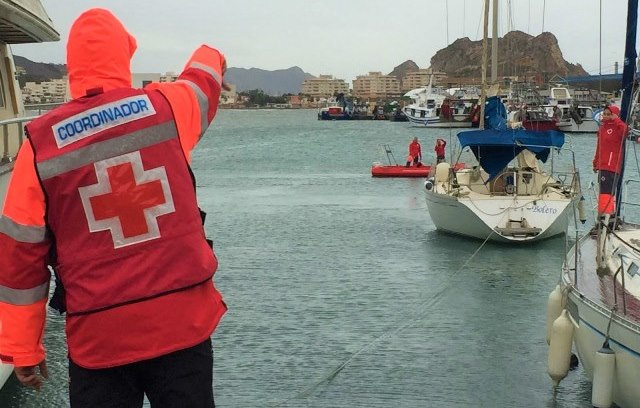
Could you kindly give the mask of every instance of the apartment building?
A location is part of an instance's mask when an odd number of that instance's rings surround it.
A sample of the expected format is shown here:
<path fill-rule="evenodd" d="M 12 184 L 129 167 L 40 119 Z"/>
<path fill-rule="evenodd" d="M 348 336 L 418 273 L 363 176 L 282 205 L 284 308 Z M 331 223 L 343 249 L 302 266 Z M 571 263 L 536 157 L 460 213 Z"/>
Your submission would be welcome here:
<path fill-rule="evenodd" d="M 22 90 L 23 100 L 25 104 L 34 104 L 57 103 L 68 101 L 70 97 L 68 85 L 68 79 L 66 76 L 61 79 L 53 79 L 48 81 L 36 82 L 27 82 Z M 142 88 L 153 82 L 173 82 L 177 79 L 178 75 L 172 72 L 168 72 L 164 74 L 156 73 L 132 73 L 132 86 L 135 88 Z"/>
<path fill-rule="evenodd" d="M 349 91 L 349 85 L 342 79 L 337 79 L 330 75 L 321 75 L 317 78 L 312 78 L 304 80 L 301 87 L 301 93 L 313 98 L 329 98 L 338 93 L 342 93 L 347 94 Z"/>
<path fill-rule="evenodd" d="M 36 82 L 26 82 L 22 90 L 23 99 L 24 103 L 29 104 L 60 103 L 70 99 L 70 95 L 68 85 L 68 80 L 66 76 L 61 79 L 53 79 L 48 81 Z"/>
<path fill-rule="evenodd" d="M 441 83 L 447 77 L 446 73 L 434 71 L 430 68 L 425 69 L 420 69 L 417 71 L 407 73 L 402 79 L 401 86 L 401 91 L 405 93 L 411 90 L 427 86 L 429 84 L 432 74 L 433 76 L 433 84 Z"/>
<path fill-rule="evenodd" d="M 132 73 L 132 84 L 133 88 L 142 88 L 149 84 L 153 82 L 160 82 L 161 74 L 157 73 Z"/>
<path fill-rule="evenodd" d="M 372 99 L 392 97 L 396 97 L 400 96 L 400 84 L 395 76 L 384 75 L 380 72 L 370 72 L 366 75 L 359 75 L 353 82 L 353 95 L 359 98 Z"/>

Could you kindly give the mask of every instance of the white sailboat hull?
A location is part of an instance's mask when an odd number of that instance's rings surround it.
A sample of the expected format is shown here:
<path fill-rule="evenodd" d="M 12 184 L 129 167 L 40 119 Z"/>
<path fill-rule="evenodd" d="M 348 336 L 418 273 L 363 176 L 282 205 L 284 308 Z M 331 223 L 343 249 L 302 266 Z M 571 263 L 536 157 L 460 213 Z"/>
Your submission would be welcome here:
<path fill-rule="evenodd" d="M 609 346 L 615 354 L 615 369 L 613 383 L 613 399 L 620 407 L 631 407 L 636 406 L 640 400 L 640 357 L 640 327 L 627 321 L 621 321 L 614 319 L 611 324 Z M 580 362 L 592 382 L 595 354 L 604 344 L 610 312 L 592 302 L 586 297 L 581 297 L 579 292 L 573 290 L 569 295 L 569 310 L 573 309 L 571 316 L 575 327 L 574 338 L 574 343 Z"/>
<path fill-rule="evenodd" d="M 427 190 L 426 197 L 426 202 L 432 220 L 438 230 L 460 235 L 481 239 L 488 239 L 497 242 L 531 242 L 546 239 L 566 232 L 571 201 L 568 199 L 564 201 L 547 201 L 534 203 L 531 197 L 522 198 L 506 197 L 493 197 L 479 200 L 467 198 L 459 198 Z M 532 227 L 541 228 L 540 232 L 534 235 L 520 235 L 511 236 L 500 233 L 497 229 L 503 227 L 509 218 L 514 219 L 525 218 Z"/>
<path fill-rule="evenodd" d="M 615 368 L 611 380 L 613 402 L 621 407 L 637 407 L 640 400 L 640 324 L 640 299 L 637 294 L 636 275 L 633 271 L 640 261 L 640 257 L 634 252 L 624 252 L 630 248 L 615 237 L 609 236 L 604 246 L 605 258 L 610 255 L 611 266 L 618 270 L 620 264 L 614 265 L 616 261 L 625 260 L 625 267 L 615 276 L 611 273 L 597 273 L 597 237 L 588 235 L 579 240 L 569 252 L 563 269 L 561 285 L 566 293 L 565 305 L 574 328 L 573 344 L 581 365 L 589 378 L 593 382 L 597 351 L 601 349 L 608 333 L 610 349 L 615 353 Z M 636 241 L 640 235 L 640 226 L 633 224 L 622 224 L 615 234 L 628 242 Z M 626 276 L 624 290 L 620 277 Z M 575 256 L 577 250 L 578 256 L 577 263 Z"/>

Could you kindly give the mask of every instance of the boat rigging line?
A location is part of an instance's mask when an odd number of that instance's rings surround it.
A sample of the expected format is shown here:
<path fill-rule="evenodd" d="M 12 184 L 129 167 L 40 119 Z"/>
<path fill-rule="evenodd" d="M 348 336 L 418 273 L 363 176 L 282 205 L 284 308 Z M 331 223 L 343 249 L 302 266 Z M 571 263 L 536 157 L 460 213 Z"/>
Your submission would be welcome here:
<path fill-rule="evenodd" d="M 463 265 L 452 273 L 447 283 L 443 285 L 436 293 L 410 310 L 407 317 L 399 321 L 393 328 L 386 331 L 363 346 L 323 377 L 295 394 L 270 406 L 273 407 L 280 407 L 289 402 L 296 400 L 309 398 L 314 392 L 322 386 L 329 383 L 357 357 L 361 354 L 372 349 L 383 340 L 399 333 L 412 325 L 424 315 L 426 311 L 437 304 L 449 290 L 453 289 L 455 282 L 453 278 L 466 268 L 473 259 L 482 249 L 496 231 L 492 230 L 478 247 L 466 260 Z"/>

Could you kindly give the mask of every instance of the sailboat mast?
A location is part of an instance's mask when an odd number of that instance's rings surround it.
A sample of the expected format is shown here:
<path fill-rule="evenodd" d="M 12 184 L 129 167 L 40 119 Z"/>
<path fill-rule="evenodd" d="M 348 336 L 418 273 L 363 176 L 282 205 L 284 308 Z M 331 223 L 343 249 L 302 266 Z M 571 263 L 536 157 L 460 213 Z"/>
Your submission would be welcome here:
<path fill-rule="evenodd" d="M 498 29 L 497 25 L 498 17 L 498 0 L 493 0 L 492 17 L 492 36 L 491 59 L 491 84 L 493 85 L 497 82 L 498 62 Z"/>
<path fill-rule="evenodd" d="M 621 113 L 621 119 L 628 123 L 630 118 L 630 111 L 633 93 L 633 88 L 636 70 L 636 60 L 637 56 L 636 47 L 637 23 L 638 13 L 638 0 L 629 0 L 628 5 L 626 39 L 624 63 L 622 81 L 622 99 L 620 115 Z"/>
<path fill-rule="evenodd" d="M 628 124 L 631 122 L 630 111 L 632 101 L 636 71 L 636 60 L 637 56 L 636 43 L 638 12 L 638 0 L 628 0 L 627 22 L 625 50 L 625 54 L 621 88 L 622 90 L 622 98 L 620 114 L 620 118 Z M 624 166 L 623 164 L 616 185 L 616 201 L 622 204 L 622 187 L 624 176 Z M 626 143 L 623 144 L 620 160 L 625 164 L 626 158 Z M 616 215 L 619 215 L 622 205 L 616 205 Z"/>
<path fill-rule="evenodd" d="M 486 89 L 487 84 L 486 77 L 488 61 L 488 44 L 487 40 L 488 34 L 489 1 L 491 0 L 484 0 L 484 17 L 483 40 L 482 67 L 481 66 L 482 84 L 481 90 L 480 109 L 480 116 L 479 129 L 484 129 L 485 115 Z"/>

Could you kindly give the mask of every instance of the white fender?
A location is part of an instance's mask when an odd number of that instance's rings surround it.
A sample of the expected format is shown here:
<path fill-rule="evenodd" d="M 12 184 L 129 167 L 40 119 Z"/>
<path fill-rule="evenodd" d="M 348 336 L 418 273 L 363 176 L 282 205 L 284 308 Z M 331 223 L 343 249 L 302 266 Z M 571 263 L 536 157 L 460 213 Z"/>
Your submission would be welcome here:
<path fill-rule="evenodd" d="M 548 295 L 547 309 L 546 332 L 546 341 L 549 345 L 552 329 L 553 323 L 560 315 L 562 310 L 563 298 L 562 289 L 561 291 L 560 285 L 556 285 L 553 291 Z"/>
<path fill-rule="evenodd" d="M 598 408 L 608 408 L 612 406 L 613 402 L 613 382 L 615 370 L 615 354 L 606 342 L 602 348 L 597 351 L 595 356 L 594 365 L 592 391 L 592 406 Z"/>
<path fill-rule="evenodd" d="M 584 204 L 585 200 L 583 195 L 578 202 L 577 206 L 579 218 L 580 222 L 583 224 L 585 223 L 587 219 Z"/>
<path fill-rule="evenodd" d="M 567 374 L 570 366 L 571 352 L 574 329 L 573 325 L 569 319 L 567 310 L 563 309 L 559 317 L 553 322 L 548 353 L 547 370 L 556 387 Z"/>

